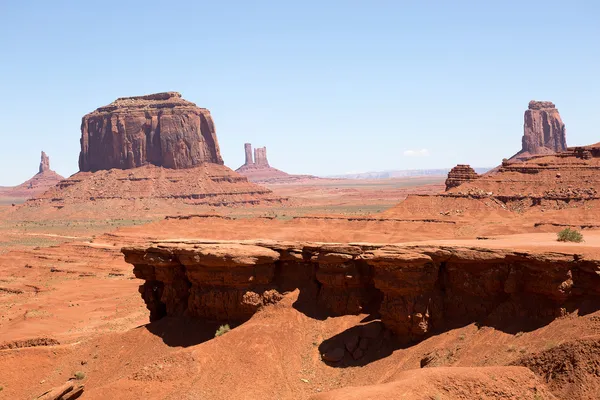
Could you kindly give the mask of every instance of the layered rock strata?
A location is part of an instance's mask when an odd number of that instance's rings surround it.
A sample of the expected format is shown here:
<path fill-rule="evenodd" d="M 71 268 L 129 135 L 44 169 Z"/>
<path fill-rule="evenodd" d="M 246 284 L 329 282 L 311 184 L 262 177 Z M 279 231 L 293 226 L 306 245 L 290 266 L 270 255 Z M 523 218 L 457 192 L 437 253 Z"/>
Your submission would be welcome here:
<path fill-rule="evenodd" d="M 475 171 L 470 165 L 463 164 L 459 164 L 451 169 L 445 182 L 446 187 L 446 191 L 461 185 L 462 183 L 471 181 L 477 179 L 479 176 Z"/>
<path fill-rule="evenodd" d="M 173 169 L 190 168 L 203 163 L 223 164 L 218 144 L 213 121 L 209 111 L 181 98 L 181 94 L 173 91 L 142 96 L 120 98 L 107 106 L 101 107 L 83 117 L 81 127 L 81 151 L 79 161 L 79 167 L 81 172 L 92 172 L 114 168 L 129 169 L 144 166 L 149 164 Z"/>
<path fill-rule="evenodd" d="M 529 322 L 548 321 L 580 307 L 600 308 L 600 260 L 588 260 L 578 255 L 557 253 L 525 253 L 513 251 L 449 246 L 425 246 L 362 244 L 321 244 L 260 241 L 222 242 L 190 241 L 153 243 L 150 247 L 127 247 L 122 250 L 128 263 L 133 264 L 135 276 L 145 281 L 139 289 L 154 321 L 165 316 L 183 316 L 230 322 L 244 322 L 264 305 L 276 302 L 288 291 L 300 289 L 299 299 L 312 302 L 318 309 L 329 315 L 368 313 L 379 314 L 383 323 L 402 339 L 409 341 L 419 340 L 434 332 L 478 321 L 491 324 L 511 323 L 521 320 Z"/>

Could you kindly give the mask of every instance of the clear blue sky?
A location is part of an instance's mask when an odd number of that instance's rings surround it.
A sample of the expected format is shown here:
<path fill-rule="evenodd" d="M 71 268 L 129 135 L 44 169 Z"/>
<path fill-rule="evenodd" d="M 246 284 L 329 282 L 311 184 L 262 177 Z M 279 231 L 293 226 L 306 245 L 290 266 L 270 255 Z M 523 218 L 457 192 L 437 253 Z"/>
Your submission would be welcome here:
<path fill-rule="evenodd" d="M 225 164 L 235 169 L 243 162 L 243 142 L 267 147 L 270 164 L 287 172 L 323 175 L 372 170 L 450 167 L 458 163 L 492 167 L 520 149 L 524 111 L 530 99 L 555 101 L 567 126 L 568 145 L 600 142 L 599 113 L 600 105 L 600 6 L 597 1 L 329 1 L 111 1 L 0 1 L 0 185 L 16 185 L 36 173 L 41 149 L 49 153 L 54 170 L 66 176 L 77 171 L 81 116 L 120 97 L 164 91 L 180 91 L 185 98 L 212 111 Z"/>

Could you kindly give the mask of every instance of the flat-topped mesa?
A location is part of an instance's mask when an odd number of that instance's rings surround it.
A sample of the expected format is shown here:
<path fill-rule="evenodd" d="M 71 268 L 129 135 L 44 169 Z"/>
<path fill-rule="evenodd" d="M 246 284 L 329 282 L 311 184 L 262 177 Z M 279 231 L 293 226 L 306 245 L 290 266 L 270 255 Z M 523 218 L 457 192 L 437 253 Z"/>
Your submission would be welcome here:
<path fill-rule="evenodd" d="M 99 108 L 83 117 L 81 128 L 81 150 L 79 162 L 80 171 L 85 172 L 113 169 L 128 169 L 151 165 L 174 169 L 192 168 L 204 163 L 223 164 L 212 118 L 208 110 L 184 99 L 176 92 L 165 92 L 141 96 L 119 98 L 107 106 Z"/>
<path fill-rule="evenodd" d="M 519 154 L 524 153 L 528 153 L 528 155 L 543 154 L 548 154 L 565 151 L 567 149 L 566 140 L 566 133 L 565 126 L 561 119 L 560 115 L 553 102 L 543 101 L 530 101 L 528 110 L 525 111 L 524 120 L 524 134 L 522 140 L 522 148 Z"/>
<path fill-rule="evenodd" d="M 41 153 L 41 161 L 39 167 L 39 172 L 40 174 L 45 172 L 50 171 L 50 162 L 49 158 L 45 152 L 43 150 Z"/>
<path fill-rule="evenodd" d="M 446 187 L 446 191 L 458 186 L 465 182 L 468 182 L 479 178 L 479 175 L 475 171 L 470 165 L 462 164 L 458 164 L 448 172 L 448 177 L 445 182 Z"/>

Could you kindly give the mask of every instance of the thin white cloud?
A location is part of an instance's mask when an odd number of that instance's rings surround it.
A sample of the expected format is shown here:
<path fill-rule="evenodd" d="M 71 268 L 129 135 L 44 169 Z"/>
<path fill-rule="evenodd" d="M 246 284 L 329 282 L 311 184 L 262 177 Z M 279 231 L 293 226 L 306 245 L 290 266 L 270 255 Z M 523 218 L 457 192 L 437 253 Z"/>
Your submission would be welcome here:
<path fill-rule="evenodd" d="M 404 156 L 411 157 L 426 157 L 430 155 L 429 150 L 427 149 L 422 149 L 420 150 L 405 150 L 403 153 Z"/>

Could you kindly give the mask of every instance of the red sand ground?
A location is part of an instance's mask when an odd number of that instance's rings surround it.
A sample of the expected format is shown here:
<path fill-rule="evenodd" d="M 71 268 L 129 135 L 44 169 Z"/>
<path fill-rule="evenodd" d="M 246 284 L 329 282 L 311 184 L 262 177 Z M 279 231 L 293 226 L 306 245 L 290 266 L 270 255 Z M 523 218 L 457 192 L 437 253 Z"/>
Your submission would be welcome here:
<path fill-rule="evenodd" d="M 600 313 L 568 315 L 534 331 L 514 334 L 472 324 L 433 337 L 404 349 L 386 341 L 362 364 L 339 369 L 320 360 L 319 344 L 363 322 L 367 315 L 314 319 L 291 307 L 299 292 L 288 293 L 282 302 L 258 312 L 253 318 L 219 338 L 213 338 L 217 325 L 165 319 L 146 326 L 149 316 L 136 288 L 142 282 L 132 277 L 131 266 L 125 263 L 118 249 L 125 245 L 156 239 L 190 238 L 386 242 L 400 242 L 442 240 L 446 243 L 527 250 L 570 251 L 589 257 L 600 257 L 600 231 L 584 229 L 584 244 L 556 243 L 557 223 L 588 223 L 595 213 L 592 209 L 532 210 L 517 215 L 487 200 L 450 200 L 434 198 L 422 203 L 411 198 L 385 214 L 356 217 L 357 207 L 370 208 L 369 197 L 379 190 L 375 187 L 349 188 L 316 187 L 312 182 L 308 187 L 273 188 L 276 195 L 297 192 L 313 214 L 347 214 L 322 218 L 289 219 L 288 209 L 237 209 L 238 215 L 269 213 L 279 218 L 240 219 L 208 218 L 173 219 L 113 230 L 117 219 L 90 222 L 85 210 L 63 224 L 44 215 L 41 222 L 18 220 L 12 207 L 0 208 L 2 241 L 0 252 L 0 350 L 0 394 L 16 398 L 31 398 L 65 382 L 77 371 L 84 372 L 85 399 L 166 398 L 229 398 L 332 399 L 336 398 L 481 399 L 598 399 L 599 353 L 589 352 L 590 344 L 600 342 Z M 536 376 L 521 367 L 508 365 L 530 357 L 542 367 L 563 363 L 566 367 L 547 381 L 540 371 Z M 50 243 L 22 242 L 29 232 L 34 237 L 67 242 L 54 247 L 43 247 Z M 382 203 L 408 191 L 395 186 L 377 198 Z M 424 355 L 436 353 L 436 368 L 419 368 Z M 57 340 L 59 345 L 32 346 L 53 342 L 42 338 Z M 568 360 L 586 360 L 574 365 Z M 361 389 L 342 389 L 353 385 Z"/>

